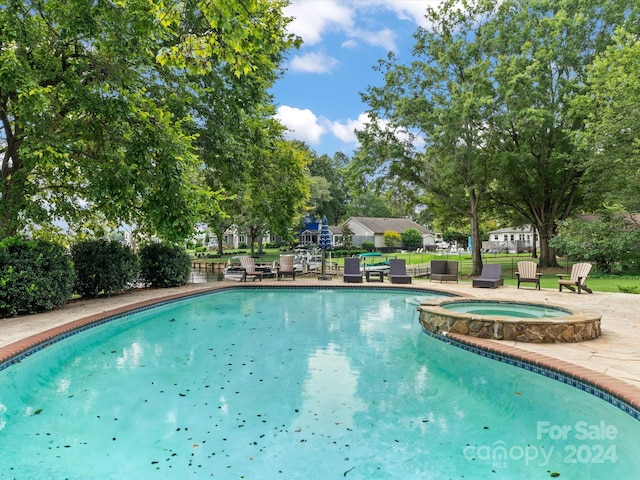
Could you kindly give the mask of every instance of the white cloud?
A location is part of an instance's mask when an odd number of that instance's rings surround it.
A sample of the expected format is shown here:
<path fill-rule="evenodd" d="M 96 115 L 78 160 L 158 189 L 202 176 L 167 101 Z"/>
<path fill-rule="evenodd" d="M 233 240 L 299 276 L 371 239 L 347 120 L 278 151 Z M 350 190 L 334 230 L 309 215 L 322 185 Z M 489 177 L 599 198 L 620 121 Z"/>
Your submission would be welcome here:
<path fill-rule="evenodd" d="M 396 51 L 396 42 L 395 44 L 396 33 L 389 29 L 384 29 L 376 31 L 371 31 L 355 29 L 349 32 L 352 36 L 361 40 L 370 45 L 383 47 L 386 51 Z"/>
<path fill-rule="evenodd" d="M 285 133 L 285 138 L 292 140 L 299 140 L 307 143 L 311 145 L 319 145 L 322 134 L 326 133 L 326 129 L 320 124 L 317 116 L 310 109 L 302 109 L 286 106 L 280 106 L 277 110 L 275 118 L 279 120 L 289 131 Z"/>
<path fill-rule="evenodd" d="M 351 48 L 355 48 L 358 46 L 358 42 L 357 41 L 353 39 L 349 39 L 342 43 L 341 47 L 350 49 Z"/>
<path fill-rule="evenodd" d="M 400 128 L 392 128 L 389 120 L 383 119 L 378 119 L 377 123 L 379 131 L 388 131 L 393 132 L 393 134 L 399 141 L 404 142 L 411 141 L 416 150 L 420 150 L 424 148 L 425 144 L 424 140 L 420 135 L 416 135 L 412 138 L 407 130 Z M 367 124 L 371 123 L 372 121 L 368 114 L 363 112 L 359 116 L 357 121 L 351 121 L 348 125 L 354 130 L 364 130 Z M 353 133 L 354 140 L 357 144 L 357 139 L 355 133 Z"/>
<path fill-rule="evenodd" d="M 339 64 L 338 60 L 334 58 L 319 52 L 311 52 L 303 55 L 293 57 L 290 63 L 291 70 L 300 72 L 313 73 L 329 73 Z"/>
<path fill-rule="evenodd" d="M 436 8 L 442 3 L 441 0 L 424 0 L 420 1 L 412 0 L 374 0 L 374 3 L 378 4 L 394 12 L 399 19 L 404 20 L 410 20 L 423 27 L 428 26 L 425 18 L 425 14 L 428 7 Z"/>
<path fill-rule="evenodd" d="M 354 12 L 352 8 L 348 8 L 345 3 L 337 0 L 294 0 L 284 11 L 286 15 L 294 18 L 289 27 L 289 31 L 302 37 L 306 45 L 313 45 L 321 41 L 323 36 L 327 31 L 332 29 L 337 30 L 348 28 L 353 25 L 353 18 Z"/>
<path fill-rule="evenodd" d="M 369 122 L 369 116 L 365 113 L 361 113 L 356 120 L 349 119 L 345 122 L 336 121 L 334 122 L 328 122 L 328 129 L 339 139 L 345 143 L 352 143 L 356 144 L 358 143 L 355 131 L 364 129 L 365 124 Z"/>
<path fill-rule="evenodd" d="M 358 20 L 364 18 L 371 18 L 372 13 L 386 10 L 392 12 L 398 19 L 411 21 L 418 25 L 427 26 L 425 15 L 427 7 L 438 7 L 442 0 L 292 0 L 290 5 L 285 8 L 285 14 L 293 18 L 288 30 L 302 37 L 306 46 L 314 45 L 320 43 L 328 32 L 339 32 L 347 37 L 346 44 L 352 46 L 350 40 L 357 39 L 374 46 L 379 46 L 392 51 L 396 50 L 395 33 L 387 28 L 372 29 L 363 27 Z"/>

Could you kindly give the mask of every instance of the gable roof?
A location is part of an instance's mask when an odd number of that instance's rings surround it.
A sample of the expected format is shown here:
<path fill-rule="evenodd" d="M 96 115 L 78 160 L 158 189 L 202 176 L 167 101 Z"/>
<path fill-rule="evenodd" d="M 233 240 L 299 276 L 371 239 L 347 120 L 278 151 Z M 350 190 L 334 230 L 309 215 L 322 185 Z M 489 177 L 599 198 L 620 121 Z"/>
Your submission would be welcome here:
<path fill-rule="evenodd" d="M 511 227 L 505 227 L 487 232 L 489 234 L 516 233 L 514 234 L 525 233 L 534 233 L 534 229 L 529 225 L 523 225 L 525 226 Z"/>
<path fill-rule="evenodd" d="M 410 219 L 402 218 L 389 218 L 367 217 L 351 217 L 342 225 L 347 224 L 351 221 L 357 222 L 364 227 L 376 234 L 382 234 L 386 231 L 395 231 L 399 233 L 402 233 L 410 228 L 414 228 L 422 234 L 432 234 L 432 232 L 419 224 Z"/>

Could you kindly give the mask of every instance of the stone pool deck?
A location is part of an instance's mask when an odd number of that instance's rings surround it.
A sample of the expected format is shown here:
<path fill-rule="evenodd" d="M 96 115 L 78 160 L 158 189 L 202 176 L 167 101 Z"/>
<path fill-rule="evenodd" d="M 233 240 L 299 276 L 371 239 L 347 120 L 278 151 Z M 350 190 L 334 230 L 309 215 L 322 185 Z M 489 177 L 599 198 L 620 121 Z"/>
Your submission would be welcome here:
<path fill-rule="evenodd" d="M 460 338 L 482 348 L 486 348 L 512 355 L 575 375 L 614 393 L 640 409 L 640 296 L 620 293 L 606 293 L 580 294 L 552 289 L 538 290 L 505 286 L 495 289 L 472 288 L 471 282 L 447 283 L 430 282 L 426 279 L 414 279 L 412 285 L 395 285 L 388 282 L 381 283 L 344 284 L 339 276 L 331 281 L 321 281 L 314 278 L 297 277 L 294 281 L 289 279 L 242 283 L 230 281 L 187 285 L 179 288 L 163 289 L 148 289 L 127 293 L 113 297 L 72 302 L 56 311 L 34 315 L 0 319 L 0 363 L 37 344 L 78 327 L 112 315 L 166 300 L 230 286 L 312 286 L 316 285 L 331 286 L 403 288 L 410 287 L 444 291 L 477 298 L 489 298 L 501 300 L 534 301 L 602 315 L 602 336 L 593 340 L 575 343 L 538 344 L 491 340 Z"/>

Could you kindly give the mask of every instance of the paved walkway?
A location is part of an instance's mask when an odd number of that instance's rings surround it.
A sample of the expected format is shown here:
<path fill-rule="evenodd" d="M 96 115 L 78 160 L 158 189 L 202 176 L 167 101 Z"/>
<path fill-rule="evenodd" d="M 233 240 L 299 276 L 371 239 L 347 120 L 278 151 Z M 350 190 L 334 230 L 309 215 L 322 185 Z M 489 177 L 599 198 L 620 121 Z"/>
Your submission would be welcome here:
<path fill-rule="evenodd" d="M 561 293 L 554 289 L 544 289 L 537 291 L 531 288 L 501 287 L 497 289 L 473 289 L 470 283 L 432 283 L 425 279 L 414 279 L 412 286 L 446 291 L 480 298 L 487 297 L 499 299 L 543 302 L 580 311 L 595 312 L 602 315 L 602 336 L 594 340 L 578 343 L 550 344 L 534 344 L 492 340 L 486 341 L 499 346 L 519 349 L 534 354 L 540 354 L 575 365 L 623 382 L 632 387 L 631 396 L 640 402 L 640 295 L 609 293 L 578 294 L 565 291 Z M 181 296 L 231 285 L 243 285 L 234 281 L 203 284 L 190 284 L 180 288 L 164 289 L 149 289 L 122 294 L 114 297 L 72 302 L 58 310 L 42 314 L 0 319 L 0 362 L 7 359 L 36 342 L 35 334 L 39 334 L 37 341 L 41 341 L 49 329 L 74 328 L 83 320 L 107 317 L 112 310 L 125 310 L 141 303 L 147 304 L 177 296 Z M 299 276 L 295 281 L 295 285 L 315 285 L 344 284 L 338 277 L 329 282 Z M 294 283 L 290 279 L 278 281 L 265 279 L 261 284 L 286 286 Z M 380 283 L 365 283 L 357 286 L 381 287 Z M 385 287 L 401 288 L 405 287 L 384 282 Z"/>

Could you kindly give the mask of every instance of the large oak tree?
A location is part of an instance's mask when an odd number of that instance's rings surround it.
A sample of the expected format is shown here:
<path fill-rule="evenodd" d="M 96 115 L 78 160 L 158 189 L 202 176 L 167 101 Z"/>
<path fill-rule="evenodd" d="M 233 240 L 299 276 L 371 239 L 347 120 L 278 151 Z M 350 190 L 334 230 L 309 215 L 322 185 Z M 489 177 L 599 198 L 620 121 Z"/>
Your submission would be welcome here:
<path fill-rule="evenodd" d="M 96 231 L 103 225 L 134 224 L 146 233 L 176 240 L 190 234 L 204 206 L 216 206 L 218 197 L 202 180 L 203 159 L 196 143 L 196 106 L 208 101 L 201 79 L 207 75 L 229 85 L 240 78 L 266 78 L 252 83 L 268 89 L 283 52 L 297 41 L 284 32 L 288 19 L 281 14 L 285 1 L 251 0 L 218 0 L 164 1 L 10 0 L 0 7 L 0 153 L 0 237 L 49 226 L 56 220 L 66 222 L 72 230 Z M 223 104 L 210 105 L 214 109 L 226 108 Z"/>

